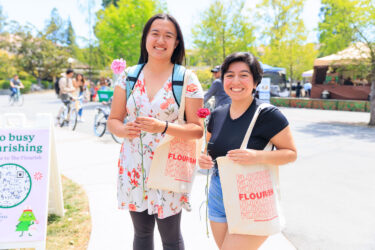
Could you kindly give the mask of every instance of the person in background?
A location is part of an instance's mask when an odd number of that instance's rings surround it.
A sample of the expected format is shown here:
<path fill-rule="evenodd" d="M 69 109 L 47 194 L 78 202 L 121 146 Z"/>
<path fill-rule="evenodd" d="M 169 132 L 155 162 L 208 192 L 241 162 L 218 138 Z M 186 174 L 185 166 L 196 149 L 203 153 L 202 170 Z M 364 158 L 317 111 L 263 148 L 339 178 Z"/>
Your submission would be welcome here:
<path fill-rule="evenodd" d="M 351 79 L 350 77 L 347 77 L 345 80 L 343 85 L 353 86 L 354 84 Z"/>
<path fill-rule="evenodd" d="M 298 82 L 296 88 L 296 96 L 298 99 L 301 95 L 301 88 L 302 90 L 301 82 Z"/>
<path fill-rule="evenodd" d="M 19 81 L 19 77 L 16 73 L 10 81 L 10 83 L 11 97 L 12 97 L 17 94 L 18 90 L 19 92 L 18 88 L 24 88 L 24 86 L 20 80 Z"/>
<path fill-rule="evenodd" d="M 72 69 L 67 69 L 65 76 L 60 79 L 59 82 L 60 94 L 59 94 L 61 99 L 64 100 L 68 99 L 69 98 L 73 98 L 73 95 L 76 90 L 76 89 L 73 84 L 73 80 L 74 72 Z"/>
<path fill-rule="evenodd" d="M 82 117 L 83 107 L 82 109 L 83 104 L 83 100 L 87 98 L 86 96 L 87 90 L 87 84 L 83 75 L 81 74 L 77 74 L 75 78 L 74 80 L 73 78 L 73 84 L 76 89 L 76 96 L 78 100 L 80 105 L 79 104 L 78 117 L 78 121 L 83 122 L 84 120 Z"/>
<path fill-rule="evenodd" d="M 307 82 L 304 84 L 305 96 L 310 98 L 311 96 L 311 90 L 312 86 L 310 82 Z"/>
<path fill-rule="evenodd" d="M 99 80 L 99 90 L 104 91 L 110 90 L 109 86 L 108 88 L 108 83 L 106 79 L 103 77 L 102 76 Z"/>
<path fill-rule="evenodd" d="M 216 108 L 222 105 L 231 103 L 231 100 L 229 96 L 225 93 L 221 79 L 221 66 L 217 66 L 210 70 L 213 74 L 215 80 L 212 83 L 206 94 L 204 96 L 204 103 L 208 103 L 207 102 L 213 95 L 215 98 L 215 108 Z"/>
<path fill-rule="evenodd" d="M 175 100 L 172 88 L 172 75 L 175 64 L 182 65 L 185 55 L 184 41 L 181 30 L 175 18 L 168 14 L 156 14 L 147 21 L 143 30 L 139 63 L 144 65 L 135 84 L 130 97 L 126 97 L 126 71 L 120 76 L 115 87 L 111 111 L 107 124 L 111 133 L 124 138 L 118 164 L 118 203 L 120 209 L 128 209 L 134 226 L 134 233 L 133 250 L 150 250 L 154 249 L 153 239 L 155 223 L 157 223 L 164 250 L 184 250 L 184 244 L 180 228 L 182 208 L 190 211 L 191 207 L 188 193 L 178 193 L 155 189 L 149 189 L 144 182 L 148 177 L 154 153 L 159 144 L 166 135 L 177 137 L 183 140 L 197 139 L 203 137 L 203 124 L 197 113 L 203 105 L 203 91 L 198 79 L 194 73 L 189 74 L 186 79 L 185 113 L 186 117 L 186 124 L 181 125 L 176 123 L 179 108 Z M 138 153 L 143 144 L 144 154 Z M 128 122 L 124 124 L 125 117 L 129 118 Z"/>
<path fill-rule="evenodd" d="M 296 149 L 289 124 L 287 120 L 277 107 L 271 106 L 262 109 L 256 122 L 249 140 L 246 149 L 239 149 L 251 121 L 261 101 L 253 97 L 253 92 L 261 81 L 263 72 L 259 62 L 252 54 L 244 52 L 239 52 L 229 55 L 222 64 L 222 78 L 225 91 L 231 99 L 233 103 L 224 105 L 215 109 L 211 115 L 207 129 L 208 155 L 202 153 L 199 159 L 200 168 L 207 169 L 214 168 L 211 179 L 208 197 L 208 210 L 211 227 L 217 247 L 222 250 L 241 249 L 254 250 L 259 248 L 267 238 L 267 236 L 229 234 L 226 214 L 224 206 L 220 179 L 226 176 L 221 176 L 216 161 L 216 157 L 226 156 L 237 164 L 252 165 L 262 164 L 278 166 L 294 161 L 297 156 Z M 277 148 L 272 151 L 263 151 L 269 141 Z"/>

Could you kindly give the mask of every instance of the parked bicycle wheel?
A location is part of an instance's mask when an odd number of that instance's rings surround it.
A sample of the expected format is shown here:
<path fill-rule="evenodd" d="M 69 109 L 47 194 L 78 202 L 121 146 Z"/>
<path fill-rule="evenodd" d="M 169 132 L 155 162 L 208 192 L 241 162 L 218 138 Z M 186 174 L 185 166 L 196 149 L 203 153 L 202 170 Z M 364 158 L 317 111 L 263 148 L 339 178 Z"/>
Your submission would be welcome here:
<path fill-rule="evenodd" d="M 116 143 L 121 144 L 123 143 L 124 138 L 119 137 L 111 133 L 112 138 L 113 138 Z"/>
<path fill-rule="evenodd" d="M 69 117 L 69 127 L 74 131 L 76 127 L 78 121 L 77 120 L 77 113 L 76 109 L 72 108 L 74 109 L 71 109 Z"/>
<path fill-rule="evenodd" d="M 96 114 L 94 118 L 94 134 L 99 137 L 102 137 L 104 134 L 106 130 L 106 127 L 107 119 L 106 115 L 102 110 L 98 109 Z"/>

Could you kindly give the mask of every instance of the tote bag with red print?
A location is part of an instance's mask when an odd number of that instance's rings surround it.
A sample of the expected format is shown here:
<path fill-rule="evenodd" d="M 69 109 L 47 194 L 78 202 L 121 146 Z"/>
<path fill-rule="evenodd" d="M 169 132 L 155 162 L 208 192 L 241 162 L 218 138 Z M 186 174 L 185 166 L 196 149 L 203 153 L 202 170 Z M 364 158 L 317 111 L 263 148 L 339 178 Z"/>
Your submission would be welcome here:
<path fill-rule="evenodd" d="M 234 234 L 257 235 L 262 236 L 271 235 L 280 232 L 282 228 L 282 223 L 280 203 L 278 168 L 277 166 L 263 165 L 243 165 L 237 164 L 226 157 L 218 157 L 217 160 L 222 188 L 225 211 L 227 217 L 229 233 Z M 256 111 L 241 146 L 241 149 L 246 149 L 247 144 L 256 121 L 261 109 L 270 104 L 261 104 Z M 269 142 L 264 150 L 271 151 L 273 146 Z"/>
<path fill-rule="evenodd" d="M 147 183 L 148 188 L 154 189 L 158 189 L 180 193 L 187 193 L 191 191 L 197 163 L 197 158 L 200 152 L 202 139 L 186 140 L 168 135 L 166 135 L 155 150 Z M 183 87 L 181 101 L 177 123 L 180 124 L 184 124 L 185 99 L 186 83 L 190 76 L 190 71 L 186 70 Z"/>

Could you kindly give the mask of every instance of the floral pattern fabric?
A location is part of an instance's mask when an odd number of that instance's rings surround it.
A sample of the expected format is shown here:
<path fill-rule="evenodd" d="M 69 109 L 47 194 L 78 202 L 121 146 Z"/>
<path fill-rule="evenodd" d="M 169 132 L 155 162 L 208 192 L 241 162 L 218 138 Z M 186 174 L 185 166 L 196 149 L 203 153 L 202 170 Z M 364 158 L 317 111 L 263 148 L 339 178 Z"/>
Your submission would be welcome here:
<path fill-rule="evenodd" d="M 159 133 L 155 133 L 141 132 L 143 150 L 141 148 L 140 138 L 136 138 L 132 140 L 125 139 L 121 148 L 118 164 L 118 186 L 117 195 L 119 208 L 140 212 L 148 210 L 148 214 L 156 214 L 160 219 L 177 214 L 184 208 L 189 211 L 191 210 L 188 194 L 175 193 L 170 191 L 156 190 L 147 188 L 147 178 L 153 157 L 154 151 L 164 136 Z M 134 87 L 132 96 L 127 101 L 127 111 L 129 121 L 134 121 L 137 116 L 137 109 L 140 116 L 154 117 L 160 120 L 171 122 L 175 122 L 178 117 L 178 106 L 175 101 L 172 90 L 171 75 L 163 86 L 155 95 L 152 100 L 148 99 L 143 72 L 142 70 Z M 186 97 L 203 99 L 203 91 L 198 79 L 195 74 L 191 74 L 186 90 Z M 126 90 L 126 74 L 122 73 L 116 85 Z M 143 151 L 143 160 L 145 174 L 145 197 L 143 200 L 142 157 L 141 157 Z"/>

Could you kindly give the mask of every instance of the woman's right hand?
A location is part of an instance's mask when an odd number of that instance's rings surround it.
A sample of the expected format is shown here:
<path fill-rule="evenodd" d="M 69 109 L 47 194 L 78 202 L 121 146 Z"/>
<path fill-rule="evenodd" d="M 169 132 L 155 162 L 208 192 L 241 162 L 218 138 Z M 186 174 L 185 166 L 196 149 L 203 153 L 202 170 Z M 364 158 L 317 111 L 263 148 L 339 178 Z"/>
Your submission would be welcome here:
<path fill-rule="evenodd" d="M 205 169 L 211 169 L 214 165 L 214 161 L 213 163 L 212 159 L 210 155 L 201 154 L 198 161 L 199 163 L 200 168 Z"/>
<path fill-rule="evenodd" d="M 140 130 L 135 122 L 128 122 L 124 125 L 123 130 L 123 137 L 129 139 L 133 139 L 139 137 L 140 135 L 141 130 Z"/>

